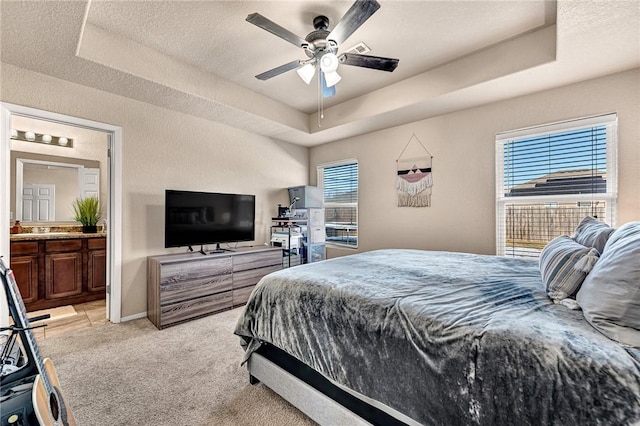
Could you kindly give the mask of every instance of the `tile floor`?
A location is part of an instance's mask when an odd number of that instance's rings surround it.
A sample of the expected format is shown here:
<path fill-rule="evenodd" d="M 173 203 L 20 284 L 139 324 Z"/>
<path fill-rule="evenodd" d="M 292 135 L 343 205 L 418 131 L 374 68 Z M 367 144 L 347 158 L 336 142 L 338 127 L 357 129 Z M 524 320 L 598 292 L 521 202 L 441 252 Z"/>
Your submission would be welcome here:
<path fill-rule="evenodd" d="M 106 314 L 106 308 L 105 299 L 76 305 L 72 305 L 75 312 L 75 314 L 67 307 L 63 310 L 58 310 L 63 314 L 58 317 L 52 312 L 52 316 L 49 320 L 44 320 L 32 323 L 32 327 L 42 324 L 47 324 L 46 327 L 33 329 L 33 332 L 36 339 L 44 339 L 88 328 L 107 323 Z M 49 312 L 50 310 L 28 312 L 27 315 L 30 318 Z"/>

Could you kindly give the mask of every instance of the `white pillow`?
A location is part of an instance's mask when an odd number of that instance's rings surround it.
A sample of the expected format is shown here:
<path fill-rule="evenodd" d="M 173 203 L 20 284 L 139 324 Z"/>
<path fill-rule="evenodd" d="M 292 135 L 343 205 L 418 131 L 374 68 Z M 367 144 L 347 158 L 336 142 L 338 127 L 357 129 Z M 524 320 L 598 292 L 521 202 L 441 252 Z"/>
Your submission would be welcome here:
<path fill-rule="evenodd" d="M 630 222 L 615 230 L 608 240 L 600 258 L 585 280 L 577 295 L 577 301 L 583 311 L 585 318 L 597 329 L 608 337 L 625 345 L 640 348 L 640 222 Z"/>
<path fill-rule="evenodd" d="M 610 227 L 605 223 L 599 221 L 593 217 L 587 216 L 580 223 L 576 229 L 572 238 L 578 243 L 588 247 L 596 248 L 600 254 L 603 252 L 606 242 L 615 229 Z"/>

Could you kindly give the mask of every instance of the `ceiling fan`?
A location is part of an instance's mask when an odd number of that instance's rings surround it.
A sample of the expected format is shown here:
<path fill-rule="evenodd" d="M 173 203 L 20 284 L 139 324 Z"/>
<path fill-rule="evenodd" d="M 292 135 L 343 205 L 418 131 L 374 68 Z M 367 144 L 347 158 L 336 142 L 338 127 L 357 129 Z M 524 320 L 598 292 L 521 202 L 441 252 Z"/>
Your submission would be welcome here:
<path fill-rule="evenodd" d="M 277 24 L 258 13 L 254 13 L 247 16 L 246 20 L 251 23 L 303 49 L 308 58 L 304 60 L 295 60 L 255 76 L 261 80 L 266 80 L 291 70 L 295 69 L 304 82 L 310 84 L 317 69 L 324 98 L 335 95 L 335 85 L 342 79 L 337 72 L 338 64 L 350 65 L 391 72 L 397 67 L 399 60 L 390 58 L 352 53 L 337 54 L 340 45 L 381 7 L 377 0 L 356 0 L 355 2 L 333 29 L 329 31 L 329 18 L 321 15 L 314 18 L 313 23 L 315 30 L 309 33 L 304 39 Z"/>

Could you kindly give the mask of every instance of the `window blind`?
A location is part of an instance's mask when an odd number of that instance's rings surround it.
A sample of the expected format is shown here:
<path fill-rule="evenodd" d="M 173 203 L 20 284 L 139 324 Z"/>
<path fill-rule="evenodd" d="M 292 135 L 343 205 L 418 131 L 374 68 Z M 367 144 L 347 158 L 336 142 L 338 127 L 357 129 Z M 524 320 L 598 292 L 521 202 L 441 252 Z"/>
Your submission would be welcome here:
<path fill-rule="evenodd" d="M 616 175 L 615 146 L 617 117 L 613 114 L 605 116 L 549 125 L 527 130 L 513 132 L 512 137 L 501 135 L 497 138 L 496 182 L 497 186 L 497 255 L 537 258 L 547 242 L 560 235 L 571 235 L 584 216 L 592 216 L 613 226 L 615 217 Z"/>
<path fill-rule="evenodd" d="M 318 167 L 318 177 L 323 189 L 327 242 L 346 246 L 357 247 L 358 239 L 358 164 L 355 160 L 343 163 Z"/>

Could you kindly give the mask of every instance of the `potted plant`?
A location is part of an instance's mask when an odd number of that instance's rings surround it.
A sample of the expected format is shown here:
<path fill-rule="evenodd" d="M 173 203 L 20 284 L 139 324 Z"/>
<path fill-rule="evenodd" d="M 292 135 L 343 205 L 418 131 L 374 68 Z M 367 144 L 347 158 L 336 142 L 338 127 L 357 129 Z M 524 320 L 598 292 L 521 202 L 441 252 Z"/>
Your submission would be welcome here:
<path fill-rule="evenodd" d="M 101 217 L 98 197 L 90 196 L 92 197 L 81 198 L 75 199 L 72 205 L 74 215 L 74 219 L 82 224 L 82 233 L 97 233 L 97 224 Z"/>

